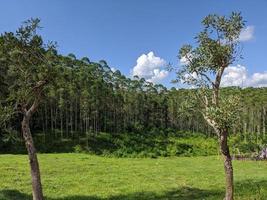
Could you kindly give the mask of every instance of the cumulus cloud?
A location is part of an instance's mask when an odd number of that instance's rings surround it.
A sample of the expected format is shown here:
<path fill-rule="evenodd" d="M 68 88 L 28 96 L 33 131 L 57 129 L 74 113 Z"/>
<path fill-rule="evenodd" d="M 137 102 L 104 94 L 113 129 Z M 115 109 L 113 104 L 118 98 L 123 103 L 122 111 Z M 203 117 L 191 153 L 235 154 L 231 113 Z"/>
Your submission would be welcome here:
<path fill-rule="evenodd" d="M 241 32 L 239 37 L 239 41 L 243 41 L 242 42 L 251 40 L 252 38 L 253 40 L 254 34 L 254 26 L 248 26 L 244 28 L 243 28 Z"/>
<path fill-rule="evenodd" d="M 185 56 L 180 59 L 180 63 L 181 65 L 185 65 L 189 64 L 189 61 L 188 60 Z"/>
<path fill-rule="evenodd" d="M 180 60 L 180 64 L 183 65 L 188 65 L 190 61 L 191 58 L 192 60 L 193 56 L 190 52 L 189 54 L 186 55 L 188 56 L 183 56 Z"/>
<path fill-rule="evenodd" d="M 184 80 L 183 78 L 182 83 L 187 83 L 185 82 L 191 81 L 195 79 L 199 79 L 199 77 L 196 72 L 192 72 L 194 73 L 189 73 L 184 75 Z"/>
<path fill-rule="evenodd" d="M 154 75 L 149 79 L 146 80 L 150 82 L 156 83 L 163 79 L 167 77 L 169 73 L 167 73 L 169 72 L 165 70 L 155 69 L 153 71 Z"/>
<path fill-rule="evenodd" d="M 229 86 L 250 87 L 267 87 L 267 72 L 259 73 L 255 73 L 250 76 L 249 77 L 248 72 L 245 66 L 239 65 L 235 66 L 229 66 L 227 69 L 226 67 L 224 75 L 222 78 L 222 83 L 221 81 L 222 86 L 226 87 Z"/>
<path fill-rule="evenodd" d="M 255 87 L 267 87 L 267 72 L 263 72 L 265 73 L 255 73 L 253 74 L 251 79 L 250 81 L 250 85 L 254 86 Z"/>
<path fill-rule="evenodd" d="M 166 61 L 163 59 L 154 55 L 154 54 L 152 51 L 147 54 L 143 54 L 139 57 L 138 57 L 136 65 L 133 67 L 132 71 L 132 75 L 134 76 L 136 75 L 140 77 L 144 78 L 148 81 L 155 83 L 156 83 L 162 80 L 168 76 L 168 71 L 163 69 L 166 64 Z"/>
<path fill-rule="evenodd" d="M 243 87 L 245 83 L 247 80 L 247 70 L 244 66 L 238 65 L 236 66 L 230 66 L 225 69 L 224 76 L 222 78 L 222 83 L 221 81 L 222 86 L 239 86 Z"/>

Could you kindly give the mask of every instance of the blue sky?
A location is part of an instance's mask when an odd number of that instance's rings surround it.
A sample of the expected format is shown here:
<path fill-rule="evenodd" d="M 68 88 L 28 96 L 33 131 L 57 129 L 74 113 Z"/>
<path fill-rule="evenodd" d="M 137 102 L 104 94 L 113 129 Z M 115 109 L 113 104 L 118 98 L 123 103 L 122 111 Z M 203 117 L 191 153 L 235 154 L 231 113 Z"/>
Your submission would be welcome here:
<path fill-rule="evenodd" d="M 107 61 L 110 67 L 118 69 L 124 74 L 130 76 L 133 71 L 140 74 L 144 73 L 145 78 L 154 81 L 162 83 L 169 87 L 172 75 L 168 74 L 164 74 L 163 66 L 164 62 L 170 62 L 178 66 L 179 62 L 177 55 L 179 48 L 185 43 L 193 43 L 193 38 L 201 29 L 201 20 L 207 15 L 211 13 L 216 13 L 222 15 L 227 15 L 234 11 L 241 11 L 243 16 L 247 22 L 249 31 L 247 40 L 242 42 L 244 59 L 240 61 L 227 72 L 228 77 L 226 85 L 231 83 L 232 85 L 239 84 L 235 81 L 241 79 L 248 85 L 261 86 L 252 79 L 261 79 L 260 84 L 267 87 L 267 63 L 265 60 L 267 55 L 266 51 L 267 39 L 267 0 L 259 0 L 255 1 L 249 0 L 223 0 L 219 1 L 211 0 L 194 1 L 190 0 L 183 1 L 173 0 L 74 0 L 48 0 L 44 1 L 36 0 L 0 0 L 1 6 L 0 19 L 0 32 L 7 31 L 13 31 L 25 20 L 31 17 L 38 17 L 42 20 L 41 24 L 43 28 L 41 32 L 47 42 L 47 40 L 57 41 L 59 48 L 59 52 L 63 54 L 73 53 L 78 57 L 88 56 L 90 60 L 95 61 L 103 59 Z M 140 55 L 139 65 L 136 63 Z M 162 79 L 155 77 L 162 75 Z M 136 66 L 138 66 L 136 70 L 132 70 Z"/>

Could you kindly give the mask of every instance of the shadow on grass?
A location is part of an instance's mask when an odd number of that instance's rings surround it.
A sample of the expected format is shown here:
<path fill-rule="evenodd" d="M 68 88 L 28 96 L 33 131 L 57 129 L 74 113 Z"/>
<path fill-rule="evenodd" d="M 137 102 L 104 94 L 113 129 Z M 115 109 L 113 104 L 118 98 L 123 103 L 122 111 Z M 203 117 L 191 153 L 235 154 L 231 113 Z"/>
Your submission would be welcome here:
<path fill-rule="evenodd" d="M 44 198 L 47 200 L 204 200 L 202 199 L 209 200 L 216 200 L 223 199 L 224 195 L 224 190 L 206 190 L 195 188 L 187 187 L 183 187 L 176 190 L 172 190 L 164 192 L 160 194 L 155 193 L 151 192 L 141 192 L 133 193 L 122 195 L 112 196 L 105 198 L 98 197 L 94 196 L 69 196 L 61 198 Z M 252 197 L 255 199 L 265 199 L 267 193 L 261 193 L 262 189 L 267 188 L 267 181 L 264 180 L 260 181 L 246 180 L 241 182 L 237 182 L 235 185 L 236 196 L 246 198 Z M 26 194 L 22 193 L 17 190 L 0 190 L 0 200 L 31 200 L 33 196 Z"/>
<path fill-rule="evenodd" d="M 203 190 L 195 188 L 194 188 L 185 187 L 180 189 L 176 190 L 167 191 L 162 194 L 158 194 L 151 192 L 141 192 L 126 194 L 125 195 L 111 196 L 106 198 L 102 198 L 94 196 L 81 196 L 77 195 L 60 198 L 46 198 L 44 199 L 51 200 L 168 200 L 178 200 L 176 199 L 183 200 L 187 200 L 191 199 L 193 200 L 210 198 L 213 199 L 218 199 L 222 198 L 222 192 L 216 191 L 207 190 Z M 30 195 L 22 193 L 16 190 L 4 190 L 0 191 L 0 200 L 31 200 L 32 198 Z"/>

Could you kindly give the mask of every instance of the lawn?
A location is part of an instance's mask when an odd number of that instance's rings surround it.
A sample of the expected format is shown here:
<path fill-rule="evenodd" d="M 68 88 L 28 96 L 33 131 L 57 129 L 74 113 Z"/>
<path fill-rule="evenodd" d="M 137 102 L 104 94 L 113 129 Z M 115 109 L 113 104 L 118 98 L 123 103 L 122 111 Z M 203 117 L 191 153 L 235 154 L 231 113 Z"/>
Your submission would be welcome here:
<path fill-rule="evenodd" d="M 222 164 L 222 160 L 218 156 L 204 157 L 184 157 L 162 158 L 153 159 L 149 158 L 111 158 L 95 156 L 84 154 L 40 154 L 39 157 L 41 169 L 44 192 L 47 200 L 147 200 L 151 199 L 162 200 L 169 199 L 182 200 L 223 199 L 224 191 L 224 176 Z M 31 186 L 28 163 L 26 155 L 0 155 L 0 200 L 26 200 L 31 199 Z M 259 161 L 234 161 L 236 200 L 247 200 L 252 199 L 263 200 L 267 200 L 267 162 Z"/>

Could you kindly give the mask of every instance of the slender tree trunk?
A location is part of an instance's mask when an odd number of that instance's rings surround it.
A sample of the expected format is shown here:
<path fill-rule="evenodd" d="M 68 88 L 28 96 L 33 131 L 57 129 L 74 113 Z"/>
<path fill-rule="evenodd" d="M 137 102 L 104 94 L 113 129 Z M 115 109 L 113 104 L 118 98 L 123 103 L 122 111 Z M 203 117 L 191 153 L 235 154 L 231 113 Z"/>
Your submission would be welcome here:
<path fill-rule="evenodd" d="M 41 113 L 42 117 L 42 126 L 43 134 L 45 134 L 45 127 L 44 120 L 45 122 L 44 117 L 44 111 L 43 108 Z"/>
<path fill-rule="evenodd" d="M 75 132 L 77 135 L 78 125 L 78 107 L 77 96 L 75 99 Z"/>
<path fill-rule="evenodd" d="M 55 105 L 54 110 L 55 115 L 54 118 L 55 120 L 54 127 L 56 130 L 55 132 L 54 130 L 55 136 L 55 138 L 58 139 L 58 134 L 57 136 L 58 131 L 57 130 L 58 128 L 57 123 L 58 111 L 58 107 L 56 106 Z"/>
<path fill-rule="evenodd" d="M 85 109 L 83 108 L 82 108 L 81 104 L 81 100 L 80 102 L 80 106 L 79 115 L 79 130 L 81 134 L 83 131 L 83 122 L 82 109 Z"/>
<path fill-rule="evenodd" d="M 54 121 L 54 117 L 52 116 L 54 116 L 53 111 L 53 102 L 50 101 L 50 119 L 51 131 L 53 134 L 54 130 L 54 126 L 53 125 Z"/>
<path fill-rule="evenodd" d="M 68 124 L 69 126 L 68 121 L 68 108 L 67 106 L 65 113 L 65 129 L 66 127 L 65 134 L 66 132 L 66 137 L 67 139 L 69 135 L 68 132 L 69 132 L 68 129 Z"/>
<path fill-rule="evenodd" d="M 63 140 L 63 110 L 62 109 L 63 109 L 62 107 L 60 113 L 61 111 L 60 117 L 61 117 L 60 121 L 61 119 L 61 140 Z"/>
<path fill-rule="evenodd" d="M 223 131 L 219 139 L 220 145 L 220 149 L 224 159 L 224 166 L 226 182 L 226 190 L 225 199 L 223 200 L 232 200 L 234 199 L 233 195 L 234 193 L 234 189 L 233 172 L 232 161 L 229 149 L 227 142 L 227 136 L 228 132 L 227 131 Z"/>
<path fill-rule="evenodd" d="M 70 130 L 72 139 L 73 139 L 73 135 L 74 137 L 73 132 L 73 102 L 71 102 L 70 113 Z"/>
<path fill-rule="evenodd" d="M 28 152 L 29 161 L 31 172 L 32 182 L 33 196 L 33 200 L 41 200 L 45 199 L 43 197 L 41 181 L 39 166 L 38 160 L 31 133 L 29 123 L 30 117 L 26 115 L 27 116 L 24 116 L 22 123 L 22 129 L 23 135 L 25 142 L 26 147 Z"/>
<path fill-rule="evenodd" d="M 45 135 L 48 131 L 48 122 L 47 117 L 48 119 L 47 112 L 47 105 L 45 102 Z"/>
<path fill-rule="evenodd" d="M 265 139 L 266 127 L 266 111 L 264 106 L 263 109 L 263 118 L 262 122 L 263 130 L 263 139 Z"/>

